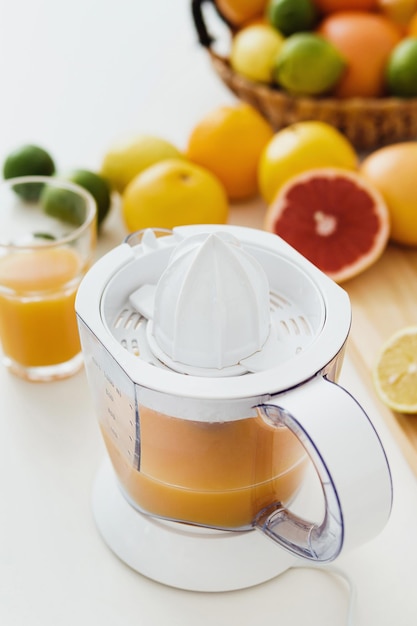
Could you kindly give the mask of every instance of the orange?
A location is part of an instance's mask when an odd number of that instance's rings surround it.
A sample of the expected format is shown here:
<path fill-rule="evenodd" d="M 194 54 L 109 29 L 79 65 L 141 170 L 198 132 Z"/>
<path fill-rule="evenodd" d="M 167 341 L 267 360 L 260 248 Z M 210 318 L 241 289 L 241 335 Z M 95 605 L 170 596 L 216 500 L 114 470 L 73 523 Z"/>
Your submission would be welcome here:
<path fill-rule="evenodd" d="M 417 12 L 415 13 L 414 13 L 409 22 L 407 28 L 407 35 L 410 36 L 417 37 Z"/>
<path fill-rule="evenodd" d="M 263 15 L 267 4 L 267 0 L 216 0 L 216 6 L 221 14 L 230 22 L 236 26 L 240 26 L 247 22 Z"/>
<path fill-rule="evenodd" d="M 398 243 L 417 247 L 417 187 L 415 183 L 415 178 L 417 170 L 417 141 L 411 141 L 394 144 L 376 150 L 366 157 L 360 166 L 360 174 L 377 188 L 383 196 L 390 212 L 391 228 L 390 238 Z"/>
<path fill-rule="evenodd" d="M 379 97 L 383 95 L 385 86 L 384 75 L 385 66 L 392 50 L 400 40 L 402 35 L 400 27 L 382 14 L 367 13 L 359 11 L 347 11 L 334 13 L 324 18 L 319 28 L 318 32 L 334 45 L 346 60 L 347 67 L 344 75 L 338 84 L 334 92 L 337 97 L 346 98 L 358 96 L 363 97 Z"/>
<path fill-rule="evenodd" d="M 268 209 L 265 221 L 265 229 L 280 236 L 332 279 L 340 283 L 357 275 L 375 263 L 385 249 L 389 235 L 389 216 L 387 207 L 380 193 L 364 180 L 358 173 L 336 168 L 321 168 L 308 170 L 290 179 L 281 189 Z"/>
<path fill-rule="evenodd" d="M 406 26 L 414 12 L 417 10 L 417 0 L 379 0 L 378 3 L 379 10 L 395 22 L 404 26 Z"/>
<path fill-rule="evenodd" d="M 251 105 L 240 103 L 236 105 L 223 105 L 211 111 L 196 124 L 189 137 L 186 153 L 191 161 L 206 168 L 218 177 L 223 184 L 230 200 L 242 200 L 256 194 L 258 190 L 257 173 L 258 164 L 262 151 L 274 134 L 272 127 Z"/>
<path fill-rule="evenodd" d="M 314 0 L 314 3 L 319 10 L 320 11 L 325 14 L 332 13 L 338 11 L 353 10 L 357 10 L 368 11 L 376 9 L 378 4 L 378 0 Z"/>

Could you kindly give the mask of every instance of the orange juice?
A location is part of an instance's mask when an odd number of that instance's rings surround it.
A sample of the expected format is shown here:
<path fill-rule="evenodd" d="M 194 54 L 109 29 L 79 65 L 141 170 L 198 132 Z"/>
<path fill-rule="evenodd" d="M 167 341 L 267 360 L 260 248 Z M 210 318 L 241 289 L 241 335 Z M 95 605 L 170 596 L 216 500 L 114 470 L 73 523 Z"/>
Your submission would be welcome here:
<path fill-rule="evenodd" d="M 81 264 L 78 255 L 69 248 L 41 248 L 28 251 L 11 253 L 0 258 L 0 333 L 4 354 L 14 362 L 27 367 L 42 367 L 67 362 L 80 352 L 80 344 L 74 306 L 77 283 L 76 279 L 80 272 Z"/>
<path fill-rule="evenodd" d="M 134 503 L 144 511 L 164 518 L 186 521 L 221 528 L 245 528 L 250 526 L 260 511 L 275 502 L 288 503 L 295 495 L 302 481 L 306 462 L 305 451 L 296 437 L 287 428 L 275 428 L 264 423 L 262 419 L 256 417 L 220 423 L 211 423 L 174 418 L 140 406 L 140 454 L 139 467 L 134 467 L 122 447 L 123 433 L 116 434 L 102 423 L 103 436 L 117 476 L 125 491 Z"/>

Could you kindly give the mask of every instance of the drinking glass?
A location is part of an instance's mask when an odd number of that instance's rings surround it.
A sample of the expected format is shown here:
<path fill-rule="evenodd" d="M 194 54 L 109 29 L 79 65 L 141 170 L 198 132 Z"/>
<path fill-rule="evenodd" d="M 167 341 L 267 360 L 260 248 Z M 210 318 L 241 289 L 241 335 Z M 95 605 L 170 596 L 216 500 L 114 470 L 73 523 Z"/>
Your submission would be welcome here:
<path fill-rule="evenodd" d="M 96 203 L 92 196 L 82 187 L 53 177 L 28 176 L 1 181 L 0 186 L 0 337 L 3 353 L 3 362 L 14 374 L 31 381 L 47 381 L 64 378 L 74 374 L 82 367 L 83 361 L 74 306 L 76 291 L 83 276 L 92 263 L 96 245 Z"/>

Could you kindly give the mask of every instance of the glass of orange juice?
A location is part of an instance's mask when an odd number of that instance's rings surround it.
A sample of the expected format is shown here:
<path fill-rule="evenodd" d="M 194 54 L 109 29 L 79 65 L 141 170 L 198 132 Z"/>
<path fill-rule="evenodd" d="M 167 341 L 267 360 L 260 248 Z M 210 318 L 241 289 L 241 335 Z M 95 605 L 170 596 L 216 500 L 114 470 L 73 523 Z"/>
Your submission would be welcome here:
<path fill-rule="evenodd" d="M 77 288 L 83 276 L 93 261 L 96 243 L 96 203 L 92 196 L 82 187 L 53 177 L 28 176 L 2 181 L 0 185 L 0 335 L 4 364 L 15 374 L 30 381 L 46 381 L 68 377 L 78 371 L 83 363 L 74 305 Z"/>

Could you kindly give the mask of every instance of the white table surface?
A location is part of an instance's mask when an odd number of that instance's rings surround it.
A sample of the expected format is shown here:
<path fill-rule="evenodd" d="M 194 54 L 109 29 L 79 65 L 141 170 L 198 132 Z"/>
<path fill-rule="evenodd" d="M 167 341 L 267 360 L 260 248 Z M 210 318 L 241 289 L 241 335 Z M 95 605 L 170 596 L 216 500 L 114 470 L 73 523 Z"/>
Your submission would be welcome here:
<path fill-rule="evenodd" d="M 16 378 L 0 367 L 0 625 L 5 626 L 63 626 L 79 624 L 162 626 L 169 625 L 248 626 L 264 623 L 292 626 L 337 626 L 345 623 L 348 593 L 342 581 L 320 571 L 290 570 L 276 579 L 252 589 L 220 594 L 204 594 L 175 590 L 143 578 L 119 561 L 104 545 L 94 526 L 90 505 L 91 485 L 104 454 L 84 371 L 69 380 L 48 384 L 31 384 Z M 76 167 L 97 168 L 105 151 L 114 140 L 138 131 L 160 134 L 182 147 L 195 121 L 216 105 L 234 100 L 212 72 L 205 52 L 200 49 L 191 22 L 187 0 L 131 0 L 15 1 L 0 0 L 0 160 L 21 143 L 36 142 L 51 151 L 60 170 Z M 336 564 L 354 580 L 358 595 L 354 624 L 358 626 L 413 626 L 417 619 L 416 581 L 417 547 L 417 483 L 360 379 L 347 361 L 340 381 L 360 399 L 379 431 L 390 461 L 394 484 L 394 508 L 388 525 L 374 541 L 339 558 Z M 118 244 L 125 233 L 115 209 L 104 227 L 100 242 L 100 253 Z"/>

